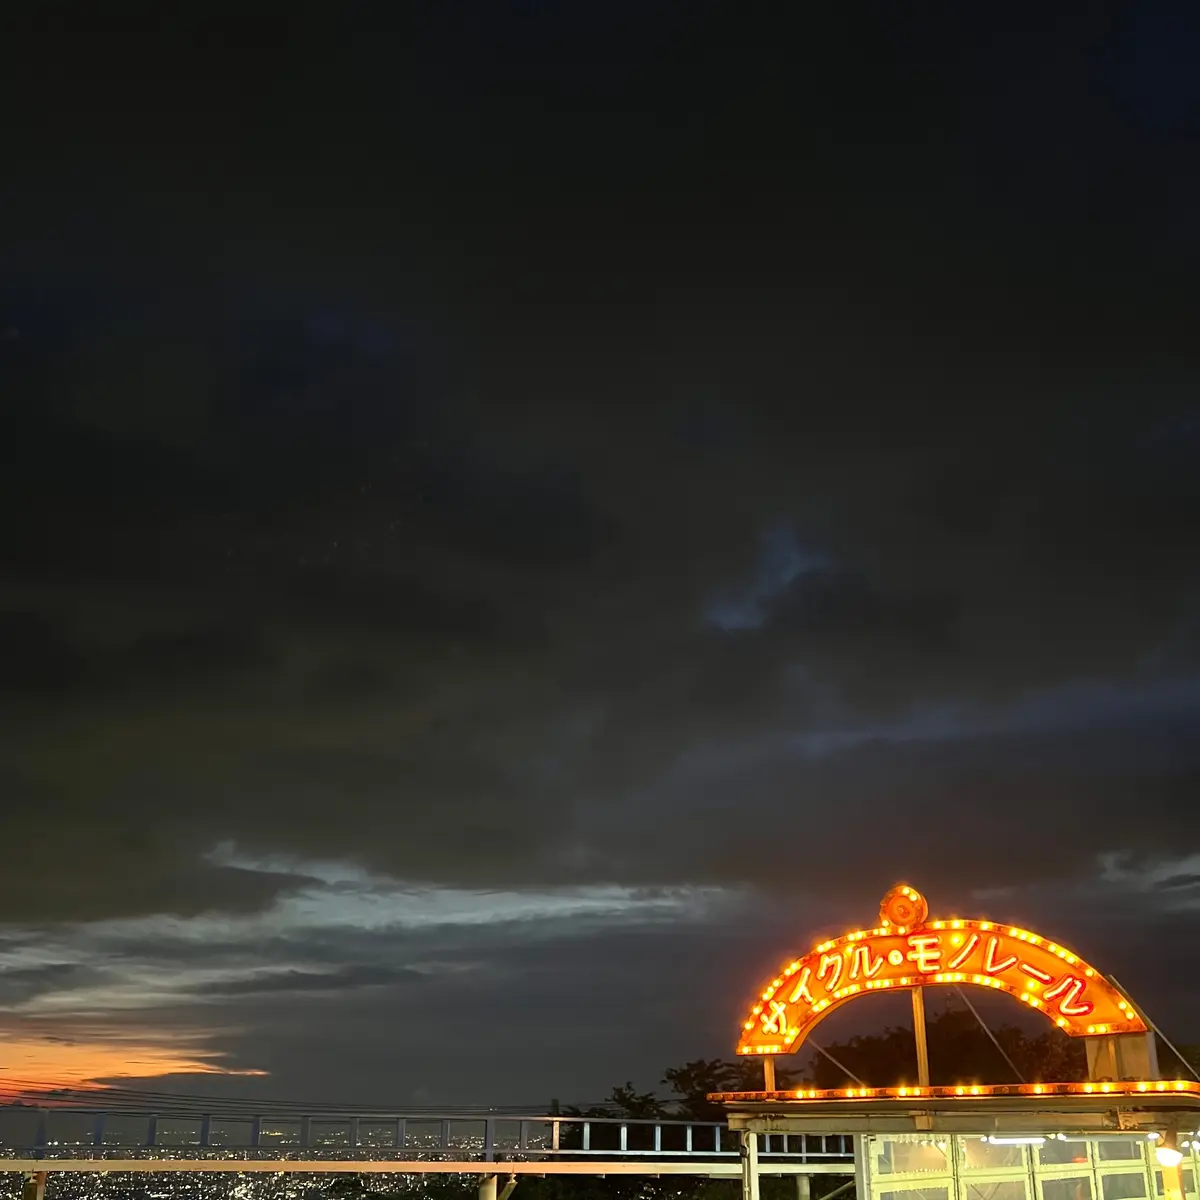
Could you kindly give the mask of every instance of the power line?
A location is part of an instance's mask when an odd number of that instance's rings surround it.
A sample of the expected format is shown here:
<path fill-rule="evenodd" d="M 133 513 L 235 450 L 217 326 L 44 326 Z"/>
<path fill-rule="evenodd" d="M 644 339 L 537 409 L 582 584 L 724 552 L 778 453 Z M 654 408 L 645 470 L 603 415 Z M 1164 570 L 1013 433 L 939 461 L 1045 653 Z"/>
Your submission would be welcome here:
<path fill-rule="evenodd" d="M 827 1050 L 811 1039 L 808 1039 L 810 1045 L 830 1061 L 850 1078 L 861 1086 L 866 1086 L 861 1079 L 846 1067 Z"/>
<path fill-rule="evenodd" d="M 138 1089 L 108 1088 L 60 1088 L 48 1090 L 41 1081 L 25 1079 L 5 1079 L 4 1083 L 13 1100 L 30 1107 L 77 1107 L 110 1112 L 185 1115 L 255 1116 L 260 1115 L 392 1115 L 480 1119 L 491 1116 L 531 1117 L 537 1114 L 533 1105 L 514 1106 L 375 1104 L 303 1101 L 252 1097 L 223 1097 L 200 1094 L 181 1094 Z M 596 1105 L 580 1104 L 580 1109 Z"/>
<path fill-rule="evenodd" d="M 1026 1082 L 1024 1077 L 986 1023 L 967 997 L 961 988 L 956 987 L 955 989 L 959 997 L 970 1011 L 1018 1079 L 1022 1083 Z"/>
<path fill-rule="evenodd" d="M 1200 1081 L 1200 1072 L 1183 1055 L 1145 1012 L 1138 1005 L 1139 1013 L 1155 1035 L 1161 1039 L 1181 1063 L 1196 1079 Z M 1120 992 L 1125 992 L 1114 976 L 1108 976 L 1109 982 Z"/>

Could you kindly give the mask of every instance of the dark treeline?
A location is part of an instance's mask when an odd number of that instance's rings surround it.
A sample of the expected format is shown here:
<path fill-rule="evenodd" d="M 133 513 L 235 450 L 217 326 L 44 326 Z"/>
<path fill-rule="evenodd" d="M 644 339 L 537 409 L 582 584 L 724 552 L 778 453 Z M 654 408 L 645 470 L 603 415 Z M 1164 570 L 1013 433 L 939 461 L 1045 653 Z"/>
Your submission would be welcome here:
<path fill-rule="evenodd" d="M 992 1029 L 995 1043 L 969 1011 L 948 1007 L 926 1021 L 932 1084 L 1033 1082 L 1043 1080 L 1074 1081 L 1086 1078 L 1086 1055 L 1082 1043 L 1052 1028 L 1034 1036 L 1010 1024 Z M 638 1092 L 629 1082 L 613 1089 L 604 1103 L 584 1109 L 565 1110 L 564 1115 L 641 1119 L 674 1116 L 705 1121 L 722 1121 L 723 1109 L 706 1098 L 713 1092 L 762 1090 L 764 1069 L 761 1060 L 746 1057 L 733 1060 L 698 1060 L 665 1071 L 662 1082 L 668 1093 Z M 912 1028 L 902 1026 L 825 1045 L 826 1054 L 814 1050 L 807 1062 L 791 1066 L 783 1059 L 776 1059 L 776 1085 L 780 1090 L 801 1086 L 832 1089 L 860 1081 L 873 1087 L 915 1083 L 918 1072 Z"/>

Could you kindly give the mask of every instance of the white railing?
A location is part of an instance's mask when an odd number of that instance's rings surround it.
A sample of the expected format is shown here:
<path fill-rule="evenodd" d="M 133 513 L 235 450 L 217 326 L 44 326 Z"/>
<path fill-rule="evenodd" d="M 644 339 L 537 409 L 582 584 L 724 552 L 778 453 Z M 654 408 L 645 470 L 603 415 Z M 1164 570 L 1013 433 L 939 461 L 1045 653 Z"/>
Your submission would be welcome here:
<path fill-rule="evenodd" d="M 730 1160 L 739 1157 L 738 1139 L 725 1124 L 672 1117 L 653 1119 L 600 1118 L 553 1115 L 460 1115 L 319 1112 L 228 1116 L 215 1107 L 211 1113 L 131 1112 L 73 1108 L 32 1108 L 16 1106 L 0 1110 L 0 1158 L 24 1159 L 177 1157 L 184 1150 L 190 1158 L 215 1158 L 336 1160 L 344 1158 L 412 1161 L 445 1159 L 491 1162 L 573 1159 Z M 763 1138 L 759 1154 L 764 1158 L 803 1163 L 852 1163 L 852 1138 L 842 1135 L 775 1134 Z"/>

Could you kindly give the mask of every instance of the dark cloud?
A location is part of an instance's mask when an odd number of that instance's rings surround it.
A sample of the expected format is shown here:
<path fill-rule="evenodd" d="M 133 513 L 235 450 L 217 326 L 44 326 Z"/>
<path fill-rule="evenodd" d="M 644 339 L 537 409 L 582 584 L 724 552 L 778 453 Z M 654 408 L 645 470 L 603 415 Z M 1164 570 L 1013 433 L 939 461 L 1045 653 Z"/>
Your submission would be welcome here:
<path fill-rule="evenodd" d="M 195 829 L 205 824 L 203 809 L 188 815 L 167 809 L 162 797 L 121 802 L 121 794 L 76 780 L 68 790 L 52 789 L 16 773 L 1 776 L 5 799 L 2 822 L 6 833 L 17 844 L 32 845 L 48 824 L 54 828 L 53 886 L 45 886 L 47 874 L 34 855 L 0 876 L 0 911 L 5 921 L 23 925 L 158 913 L 186 916 L 213 911 L 235 912 L 258 909 L 270 903 L 279 892 L 306 882 L 302 876 L 270 875 L 209 863 L 200 856 L 210 847 L 207 838 L 192 840 Z"/>
<path fill-rule="evenodd" d="M 309 909 L 333 870 L 366 871 L 381 905 L 390 886 L 504 890 L 700 885 L 753 896 L 792 929 L 855 920 L 898 874 L 966 910 L 979 889 L 1087 887 L 1105 855 L 1124 855 L 1133 922 L 1187 945 L 1177 907 L 1190 897 L 1200 722 L 1196 320 L 1197 192 L 1188 22 L 1163 3 L 1134 18 L 1058 12 L 1031 30 L 956 6 L 862 21 L 834 5 L 799 40 L 702 2 L 685 19 L 624 2 L 553 11 L 472 4 L 472 21 L 414 8 L 386 40 L 305 3 L 259 45 L 205 24 L 123 37 L 25 22 L 28 47 L 0 75 L 16 112 L 43 98 L 7 150 L 20 184 L 0 200 L 0 496 L 11 519 L 0 543 L 0 836 L 14 851 L 0 879 L 0 923 L 59 933 L 119 918 L 296 921 L 260 932 L 280 980 L 193 981 L 205 1019 L 226 1005 L 247 1061 L 277 1000 L 295 1026 L 264 1049 L 279 1077 L 306 1091 L 291 1056 L 333 996 L 377 1014 L 394 1003 L 467 1021 L 469 983 L 408 979 L 411 945 L 318 932 Z M 673 976 L 669 936 L 641 915 L 629 937 L 585 924 L 553 947 L 505 934 L 512 975 L 465 940 L 461 963 L 484 961 L 507 1040 L 559 1053 L 571 1029 L 597 1031 L 591 1079 L 621 1062 L 721 1050 L 731 992 L 671 1026 L 648 978 Z M 208 926 L 209 939 L 156 951 L 135 928 L 121 955 L 245 966 L 246 947 Z M 332 1087 L 379 1069 L 351 1023 L 306 1062 Z M 706 936 L 734 974 L 754 966 L 731 927 L 712 917 Z M 422 1087 L 439 1077 L 431 1046 L 397 1042 Z M 1129 952 L 1170 1010 L 1187 971 L 1155 973 Z M 613 1057 L 618 1010 L 636 1014 L 628 1060 Z M 162 1026 L 200 1020 L 180 998 L 153 1015 Z M 574 962 L 592 990 L 559 979 L 554 962 Z M 517 1052 L 499 1048 L 489 1071 L 518 1072 Z M 764 955 L 784 928 L 766 922 L 752 942 Z"/>
<path fill-rule="evenodd" d="M 358 965 L 327 973 L 304 970 L 289 970 L 277 974 L 198 985 L 193 994 L 199 997 L 233 997 L 303 993 L 345 993 L 354 989 L 423 983 L 427 978 L 420 972 L 377 963 Z"/>
<path fill-rule="evenodd" d="M 1200 887 L 1200 874 L 1192 873 L 1179 873 L 1157 882 L 1156 887 L 1165 890 L 1190 890 Z"/>
<path fill-rule="evenodd" d="M 5 1006 L 21 1004 L 46 993 L 62 988 L 77 988 L 103 982 L 111 978 L 110 974 L 89 964 L 69 963 L 54 963 L 43 966 L 28 968 L 10 968 L 0 969 L 0 996 Z"/>
<path fill-rule="evenodd" d="M 227 675 L 271 667 L 276 658 L 259 632 L 233 627 L 216 626 L 190 630 L 140 634 L 125 651 L 122 660 L 131 672 L 148 679 L 169 682 L 189 681 L 197 675 Z"/>
<path fill-rule="evenodd" d="M 533 637 L 537 631 L 521 627 L 517 617 L 506 612 L 483 596 L 451 587 L 440 587 L 417 575 L 402 571 L 374 571 L 329 561 L 322 563 L 303 563 L 294 570 L 282 574 L 276 585 L 275 611 L 286 610 L 293 620 L 308 621 L 345 629 L 347 623 L 401 636 L 438 639 L 440 644 L 453 643 L 490 647 Z"/>
<path fill-rule="evenodd" d="M 86 657 L 47 613 L 15 609 L 0 613 L 0 688 L 17 694 L 54 695 L 70 690 L 85 678 L 88 665 Z"/>
<path fill-rule="evenodd" d="M 314 670 L 309 680 L 309 689 L 314 696 L 357 701 L 365 696 L 386 692 L 392 677 L 386 669 L 378 664 L 349 657 L 337 657 L 327 660 Z"/>

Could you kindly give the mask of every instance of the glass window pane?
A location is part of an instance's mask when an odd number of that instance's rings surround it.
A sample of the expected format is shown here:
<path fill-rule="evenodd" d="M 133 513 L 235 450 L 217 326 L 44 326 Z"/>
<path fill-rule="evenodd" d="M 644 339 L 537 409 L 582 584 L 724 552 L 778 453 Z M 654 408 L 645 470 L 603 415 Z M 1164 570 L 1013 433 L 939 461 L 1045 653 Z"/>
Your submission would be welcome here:
<path fill-rule="evenodd" d="M 359 1127 L 359 1144 L 365 1147 L 376 1149 L 394 1148 L 396 1144 L 397 1125 L 395 1121 L 375 1121 L 361 1120 Z"/>
<path fill-rule="evenodd" d="M 40 1115 L 37 1111 L 13 1109 L 0 1110 L 0 1146 L 11 1149 L 29 1149 L 35 1147 L 38 1142 Z"/>
<path fill-rule="evenodd" d="M 134 1146 L 145 1146 L 148 1141 L 150 1125 L 149 1118 L 114 1114 L 108 1114 L 105 1119 L 103 1127 L 103 1141 L 105 1145 Z"/>
<path fill-rule="evenodd" d="M 409 1148 L 424 1151 L 434 1151 L 442 1148 L 442 1126 L 440 1121 L 422 1120 L 408 1120 L 405 1127 L 405 1148 Z"/>
<path fill-rule="evenodd" d="M 173 1119 L 159 1118 L 156 1130 L 156 1145 L 163 1147 L 181 1147 L 199 1145 L 201 1140 L 202 1124 L 200 1119 Z"/>
<path fill-rule="evenodd" d="M 324 1121 L 312 1120 L 310 1124 L 310 1145 L 316 1147 L 345 1147 L 351 1144 L 349 1122 L 339 1121 Z"/>
<path fill-rule="evenodd" d="M 1102 1200 L 1140 1200 L 1147 1195 L 1146 1177 L 1143 1171 L 1104 1174 L 1101 1179 Z"/>
<path fill-rule="evenodd" d="M 1023 1167 L 1025 1162 L 1025 1147 L 1017 1145 L 994 1144 L 983 1138 L 964 1138 L 962 1142 L 964 1167 L 969 1170 L 999 1170 Z"/>
<path fill-rule="evenodd" d="M 553 1144 L 553 1127 L 551 1123 L 533 1122 L 526 1122 L 524 1126 L 527 1149 L 550 1149 Z M 563 1122 L 560 1126 L 560 1148 L 562 1144 L 562 1139 L 569 1127 Z M 592 1147 L 597 1145 L 595 1140 L 598 1126 L 592 1125 Z M 521 1122 L 513 1124 L 519 1140 L 521 1130 Z M 496 1136 L 500 1137 L 499 1128 L 505 1123 L 499 1122 Z M 577 1145 L 581 1145 L 581 1141 L 577 1141 Z"/>
<path fill-rule="evenodd" d="M 1088 1145 L 1086 1141 L 1080 1140 L 1069 1141 L 1053 1138 L 1047 1140 L 1038 1150 L 1038 1161 L 1044 1165 L 1061 1165 L 1075 1163 L 1084 1164 L 1088 1163 Z"/>
<path fill-rule="evenodd" d="M 1043 1200 L 1092 1200 L 1092 1189 L 1090 1176 L 1077 1176 L 1058 1179 L 1044 1179 L 1040 1180 Z"/>
<path fill-rule="evenodd" d="M 94 1114 L 50 1110 L 47 1119 L 47 1145 L 52 1147 L 59 1146 L 74 1146 L 91 1145 L 95 1143 L 96 1118 Z"/>
<path fill-rule="evenodd" d="M 1027 1200 L 1025 1180 L 1007 1180 L 996 1182 L 971 1182 L 966 1184 L 964 1191 L 964 1200 Z"/>
<path fill-rule="evenodd" d="M 1181 1168 L 1183 1189 L 1185 1196 L 1195 1196 L 1197 1192 L 1195 1176 L 1193 1169 L 1189 1167 Z M 1164 1193 L 1162 1170 L 1157 1170 L 1155 1174 L 1156 1182 L 1156 1194 L 1161 1197 Z"/>
<path fill-rule="evenodd" d="M 260 1146 L 300 1146 L 302 1126 L 299 1120 L 281 1120 L 264 1116 L 260 1124 L 259 1141 Z"/>
<path fill-rule="evenodd" d="M 210 1124 L 209 1145 L 216 1147 L 245 1148 L 251 1146 L 251 1124 L 250 1120 L 220 1119 L 214 1118 Z"/>
<path fill-rule="evenodd" d="M 1098 1159 L 1103 1162 L 1112 1161 L 1135 1161 L 1142 1158 L 1142 1148 L 1145 1143 L 1131 1139 L 1121 1139 L 1103 1138 L 1097 1140 L 1098 1154 Z"/>
<path fill-rule="evenodd" d="M 903 1174 L 920 1172 L 937 1173 L 950 1171 L 946 1142 L 923 1139 L 909 1139 L 897 1138 L 880 1138 L 874 1143 L 875 1157 L 875 1171 L 880 1174 Z"/>
<path fill-rule="evenodd" d="M 484 1121 L 463 1121 L 450 1121 L 449 1126 L 448 1148 L 469 1150 L 475 1152 L 481 1152 L 485 1146 L 486 1126 Z"/>

